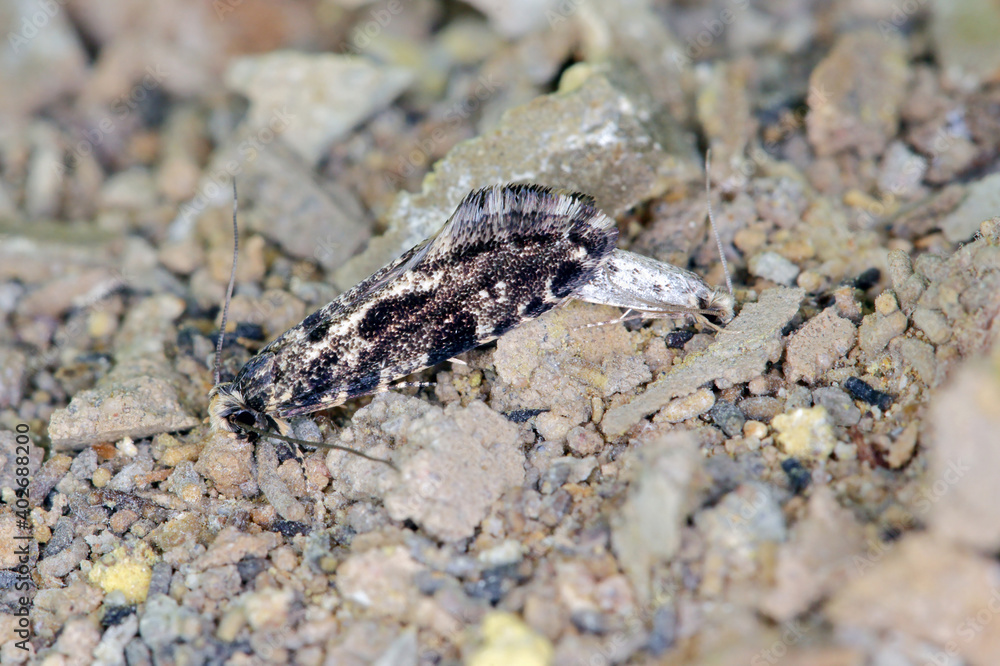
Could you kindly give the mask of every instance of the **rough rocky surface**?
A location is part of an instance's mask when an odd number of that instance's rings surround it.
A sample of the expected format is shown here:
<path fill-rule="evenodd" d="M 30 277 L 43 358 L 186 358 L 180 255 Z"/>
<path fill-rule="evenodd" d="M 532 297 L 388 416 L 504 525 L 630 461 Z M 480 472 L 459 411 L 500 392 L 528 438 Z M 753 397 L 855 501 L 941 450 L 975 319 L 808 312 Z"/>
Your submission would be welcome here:
<path fill-rule="evenodd" d="M 830 616 L 843 625 L 858 628 L 864 633 L 891 631 L 932 642 L 931 654 L 938 658 L 960 657 L 975 665 L 992 663 L 1000 647 L 1000 632 L 986 616 L 996 604 L 996 585 L 1000 571 L 994 561 L 971 553 L 952 543 L 925 535 L 913 534 L 906 536 L 896 548 L 885 554 L 875 554 L 859 561 L 851 581 L 835 594 L 829 604 Z M 927 596 L 946 595 L 949 603 L 931 606 L 926 603 Z"/>
<path fill-rule="evenodd" d="M 631 471 L 630 489 L 623 505 L 614 516 L 612 524 L 612 547 L 631 582 L 640 603 L 648 604 L 655 591 L 651 586 L 655 570 L 675 556 L 681 546 L 681 528 L 697 503 L 700 465 L 695 445 L 691 438 L 683 435 L 667 436 L 645 442 L 642 450 L 636 452 L 634 458 L 626 462 L 626 469 Z"/>
<path fill-rule="evenodd" d="M 1000 9 L 988 3 L 979 3 L 969 0 L 960 0 L 956 2 L 934 2 L 933 36 L 942 61 L 942 69 L 948 80 L 955 85 L 972 88 L 983 81 L 994 79 L 1000 71 L 1000 57 L 990 43 L 988 36 L 1000 28 Z"/>
<path fill-rule="evenodd" d="M 993 174 L 970 184 L 966 191 L 965 197 L 955 210 L 945 217 L 940 223 L 940 227 L 946 238 L 953 243 L 960 243 L 968 240 L 978 233 L 981 222 L 995 216 L 1000 208 L 1000 196 L 997 191 L 1000 187 L 1000 174 Z"/>
<path fill-rule="evenodd" d="M 802 380 L 809 384 L 813 384 L 825 373 L 842 360 L 854 345 L 856 337 L 855 327 L 850 321 L 837 315 L 833 308 L 829 308 L 811 319 L 808 323 L 790 337 L 786 351 L 786 360 L 788 364 L 787 378 L 790 383 Z"/>
<path fill-rule="evenodd" d="M 747 305 L 733 321 L 719 334 L 715 343 L 700 353 L 691 355 L 664 377 L 648 387 L 641 395 L 624 405 L 607 410 L 601 422 L 602 430 L 608 435 L 620 435 L 646 415 L 658 409 L 670 399 L 693 392 L 701 385 L 713 381 L 720 387 L 730 386 L 747 381 L 763 372 L 767 364 L 779 360 L 783 350 L 781 330 L 795 314 L 804 295 L 801 289 L 775 289 L 764 292 L 757 303 Z"/>
<path fill-rule="evenodd" d="M 330 145 L 363 120 L 387 105 L 411 83 L 413 74 L 401 68 L 378 66 L 366 59 L 330 54 L 310 54 L 288 51 L 247 57 L 234 61 L 226 72 L 226 84 L 230 89 L 247 97 L 251 103 L 247 118 L 247 130 L 260 134 L 266 130 L 283 133 L 284 140 L 304 160 L 313 165 L 327 150 Z"/>
<path fill-rule="evenodd" d="M 337 273 L 337 281 L 352 285 L 437 230 L 470 190 L 500 182 L 539 182 L 592 195 L 601 208 L 614 216 L 689 179 L 696 169 L 695 154 L 670 117 L 657 110 L 645 93 L 637 73 L 624 64 L 580 65 L 563 79 L 561 91 L 510 110 L 492 130 L 458 146 L 436 164 L 417 194 L 401 193 L 387 214 L 388 232 L 372 242 L 369 248 Z M 497 81 L 487 78 L 483 83 L 484 95 L 494 94 Z"/>
<path fill-rule="evenodd" d="M 981 358 L 978 363 L 973 359 L 958 371 L 951 382 L 932 402 L 932 430 L 928 484 L 935 494 L 942 486 L 947 490 L 933 505 L 928 516 L 932 530 L 947 539 L 986 552 L 994 551 L 1000 544 L 1000 522 L 992 508 L 999 492 L 995 486 L 990 486 L 986 478 L 996 466 L 999 413 L 993 407 L 1000 396 L 1000 345 L 995 345 L 991 356 Z"/>
<path fill-rule="evenodd" d="M 993 664 L 1000 653 L 997 484 L 1000 385 L 1000 229 L 994 186 L 1000 150 L 994 5 L 974 2 L 781 4 L 617 3 L 450 3 L 343 0 L 300 2 L 15 3 L 0 10 L 7 47 L 0 60 L 0 260 L 0 664 L 531 664 Z M 737 316 L 720 330 L 686 320 L 625 318 L 614 308 L 570 301 L 491 343 L 404 380 L 412 384 L 289 421 L 301 451 L 273 439 L 249 443 L 210 429 L 206 419 L 220 312 L 231 265 L 232 176 L 239 187 L 240 249 L 221 372 L 229 378 L 265 343 L 439 227 L 470 188 L 499 181 L 534 181 L 590 193 L 619 226 L 619 246 L 693 270 L 715 286 L 726 281 L 706 219 L 710 205 L 732 274 Z M 710 195 L 697 146 L 711 147 Z"/>
<path fill-rule="evenodd" d="M 841 37 L 829 55 L 817 65 L 810 77 L 809 112 L 807 123 L 809 138 L 817 153 L 822 156 L 853 148 L 862 156 L 880 155 L 897 129 L 900 107 L 904 98 L 907 76 L 904 43 L 894 35 L 884 36 L 872 30 L 846 34 Z M 843 76 L 844 71 L 855 71 L 863 67 L 867 68 L 866 75 L 857 77 Z"/>
<path fill-rule="evenodd" d="M 406 442 L 406 451 L 393 458 L 399 472 L 386 470 L 371 499 L 381 498 L 389 516 L 398 521 L 413 520 L 436 538 L 451 541 L 469 537 L 486 516 L 489 508 L 504 492 L 521 484 L 524 479 L 524 456 L 520 448 L 520 432 L 516 425 L 477 400 L 464 407 L 453 404 L 444 409 L 427 407 L 421 401 L 396 395 L 379 396 L 354 422 L 352 443 L 361 451 L 377 455 L 399 442 Z M 332 476 L 339 478 L 367 475 L 359 463 L 371 464 L 341 451 L 332 451 L 326 460 Z M 398 414 L 388 429 L 379 425 L 388 414 Z M 367 422 L 380 429 L 377 434 L 366 430 Z M 458 484 L 449 479 L 462 479 Z"/>
<path fill-rule="evenodd" d="M 165 338 L 172 337 L 173 323 L 182 311 L 183 303 L 172 297 L 156 297 L 137 305 L 126 318 L 116 340 L 115 368 L 93 389 L 79 392 L 66 408 L 53 413 L 49 426 L 49 437 L 55 447 L 75 447 L 103 442 L 114 442 L 126 437 L 139 439 L 159 433 L 190 429 L 198 423 L 186 410 L 175 387 L 176 377 L 165 356 Z"/>

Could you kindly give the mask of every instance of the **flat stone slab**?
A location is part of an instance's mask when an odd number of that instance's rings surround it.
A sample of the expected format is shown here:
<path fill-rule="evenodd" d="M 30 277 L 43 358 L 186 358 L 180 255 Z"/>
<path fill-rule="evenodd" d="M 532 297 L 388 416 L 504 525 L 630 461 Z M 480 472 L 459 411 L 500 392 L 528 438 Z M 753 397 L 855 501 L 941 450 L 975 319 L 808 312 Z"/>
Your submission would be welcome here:
<path fill-rule="evenodd" d="M 74 396 L 68 407 L 53 414 L 49 428 L 49 434 L 54 448 L 59 449 L 81 447 L 100 442 L 115 442 L 127 436 L 137 440 L 159 433 L 190 429 L 199 424 L 198 419 L 188 414 L 178 400 L 177 391 L 169 381 L 158 377 L 139 377 L 119 382 L 110 382 L 94 389 L 84 391 Z"/>
<path fill-rule="evenodd" d="M 718 333 L 715 342 L 703 352 L 689 356 L 671 372 L 647 387 L 646 391 L 628 403 L 608 410 L 601 422 L 601 429 L 607 436 L 620 436 L 645 417 L 657 411 L 674 398 L 689 394 L 713 380 L 718 388 L 724 388 L 748 381 L 764 372 L 768 363 L 780 360 L 783 349 L 781 331 L 797 312 L 806 291 L 800 288 L 777 287 L 762 292 L 758 301 L 745 305 L 739 315 L 723 330 Z"/>

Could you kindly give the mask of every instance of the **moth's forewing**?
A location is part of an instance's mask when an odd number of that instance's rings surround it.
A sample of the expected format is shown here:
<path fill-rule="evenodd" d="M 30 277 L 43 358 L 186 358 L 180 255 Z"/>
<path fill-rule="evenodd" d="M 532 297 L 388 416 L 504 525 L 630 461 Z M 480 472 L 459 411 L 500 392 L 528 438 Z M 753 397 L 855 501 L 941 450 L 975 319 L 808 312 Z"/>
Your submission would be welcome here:
<path fill-rule="evenodd" d="M 590 280 L 614 248 L 618 233 L 613 221 L 596 208 L 592 199 L 584 195 L 559 193 L 536 185 L 504 185 L 485 188 L 469 194 L 440 232 L 283 334 L 247 363 L 232 383 L 249 409 L 285 418 L 335 406 L 350 398 L 375 392 L 399 379 L 492 340 L 521 323 L 538 316 L 561 303 Z"/>

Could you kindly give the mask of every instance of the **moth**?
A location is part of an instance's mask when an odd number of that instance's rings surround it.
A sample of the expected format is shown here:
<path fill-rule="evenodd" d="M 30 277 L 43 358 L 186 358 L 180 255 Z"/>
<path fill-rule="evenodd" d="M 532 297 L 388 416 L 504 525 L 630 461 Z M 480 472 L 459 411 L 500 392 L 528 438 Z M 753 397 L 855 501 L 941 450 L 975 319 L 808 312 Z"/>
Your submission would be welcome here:
<path fill-rule="evenodd" d="M 661 318 L 688 315 L 710 326 L 716 327 L 706 316 L 725 324 L 733 318 L 734 300 L 730 294 L 710 287 L 700 276 L 682 268 L 628 251 L 616 249 L 591 281 L 583 285 L 575 294 L 575 298 L 587 302 L 618 307 L 626 311 L 619 319 L 608 323 L 614 323 L 628 319 L 631 313 L 636 312 L 644 319 Z"/>
<path fill-rule="evenodd" d="M 471 192 L 438 232 L 281 335 L 249 360 L 231 382 L 217 383 L 210 395 L 209 415 L 213 429 L 233 432 L 242 438 L 257 439 L 256 430 L 271 430 L 287 436 L 290 430 L 286 419 L 340 405 L 352 398 L 386 390 L 393 382 L 495 339 L 522 323 L 537 317 L 571 298 L 580 288 L 592 281 L 614 250 L 618 233 L 614 221 L 598 209 L 590 196 L 558 192 L 538 185 L 496 185 Z"/>

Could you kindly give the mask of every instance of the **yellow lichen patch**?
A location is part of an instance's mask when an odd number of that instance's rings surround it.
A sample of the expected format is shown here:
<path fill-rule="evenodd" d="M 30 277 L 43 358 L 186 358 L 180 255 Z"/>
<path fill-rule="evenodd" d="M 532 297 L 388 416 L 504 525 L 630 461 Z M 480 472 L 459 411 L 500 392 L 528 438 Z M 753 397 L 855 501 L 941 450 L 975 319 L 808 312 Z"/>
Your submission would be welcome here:
<path fill-rule="evenodd" d="M 129 603 L 140 603 L 145 601 L 152 574 L 152 566 L 157 559 L 152 549 L 141 541 L 134 547 L 120 547 L 103 557 L 94 565 L 89 574 L 89 581 L 101 587 L 106 594 L 115 591 L 121 591 Z"/>
<path fill-rule="evenodd" d="M 553 647 L 547 639 L 531 629 L 517 616 L 510 613 L 495 611 L 486 615 L 480 627 L 482 642 L 467 662 L 468 666 L 505 666 L 511 664 L 522 666 L 546 666 L 551 663 L 553 656 Z"/>

